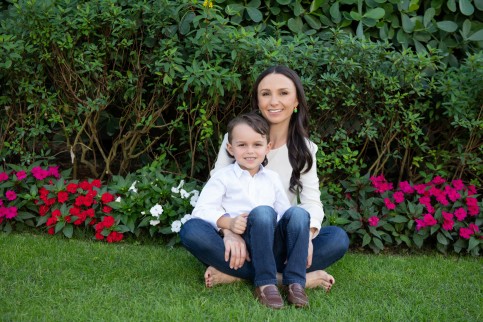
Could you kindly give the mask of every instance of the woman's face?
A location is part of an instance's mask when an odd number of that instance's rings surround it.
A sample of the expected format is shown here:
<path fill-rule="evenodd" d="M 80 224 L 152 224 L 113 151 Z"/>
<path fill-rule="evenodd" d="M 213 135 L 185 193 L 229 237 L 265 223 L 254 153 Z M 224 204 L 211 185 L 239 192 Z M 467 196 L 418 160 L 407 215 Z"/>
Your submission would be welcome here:
<path fill-rule="evenodd" d="M 286 123 L 288 127 L 293 111 L 298 105 L 297 93 L 296 88 L 291 79 L 281 74 L 269 74 L 259 83 L 257 92 L 258 104 L 260 111 L 266 120 L 271 124 L 281 124 Z"/>

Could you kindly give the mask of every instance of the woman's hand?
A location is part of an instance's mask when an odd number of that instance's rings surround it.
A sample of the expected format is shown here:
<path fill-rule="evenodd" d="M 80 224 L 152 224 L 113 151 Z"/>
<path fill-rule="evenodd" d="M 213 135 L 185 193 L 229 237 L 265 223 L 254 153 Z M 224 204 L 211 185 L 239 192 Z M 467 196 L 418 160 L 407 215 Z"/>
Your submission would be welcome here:
<path fill-rule="evenodd" d="M 313 245 L 312 240 L 316 230 L 315 228 L 311 228 L 310 231 L 309 235 L 308 254 L 306 268 L 308 268 L 312 265 L 313 249 Z"/>
<path fill-rule="evenodd" d="M 246 248 L 246 244 L 243 238 L 238 234 L 234 233 L 228 229 L 224 229 L 224 237 L 223 239 L 225 247 L 225 261 L 230 261 L 230 268 L 235 270 L 242 267 L 246 261 L 250 261 L 250 257 L 248 252 Z"/>

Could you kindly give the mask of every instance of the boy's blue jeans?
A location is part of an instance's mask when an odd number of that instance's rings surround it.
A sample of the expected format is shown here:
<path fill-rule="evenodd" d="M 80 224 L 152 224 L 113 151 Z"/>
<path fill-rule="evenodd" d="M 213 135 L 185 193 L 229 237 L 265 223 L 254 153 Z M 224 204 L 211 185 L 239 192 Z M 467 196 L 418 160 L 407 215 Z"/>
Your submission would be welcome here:
<path fill-rule="evenodd" d="M 312 263 L 311 267 L 306 271 L 306 264 L 308 249 L 309 227 L 309 215 L 303 208 L 295 207 L 289 208 L 277 224 L 276 219 L 276 214 L 272 207 L 261 206 L 252 210 L 248 216 L 247 229 L 242 236 L 247 244 L 247 250 L 250 254 L 251 262 L 246 261 L 242 267 L 236 270 L 230 268 L 229 263 L 224 258 L 225 248 L 223 239 L 210 224 L 200 219 L 194 218 L 186 222 L 182 227 L 180 233 L 181 241 L 185 248 L 207 266 L 212 266 L 218 270 L 229 275 L 252 281 L 257 286 L 272 284 L 277 284 L 276 277 L 277 272 L 282 273 L 284 285 L 298 283 L 305 287 L 305 278 L 306 272 L 324 269 L 342 257 L 348 249 L 349 240 L 345 231 L 337 227 L 323 227 L 316 238 L 312 240 L 314 248 Z"/>

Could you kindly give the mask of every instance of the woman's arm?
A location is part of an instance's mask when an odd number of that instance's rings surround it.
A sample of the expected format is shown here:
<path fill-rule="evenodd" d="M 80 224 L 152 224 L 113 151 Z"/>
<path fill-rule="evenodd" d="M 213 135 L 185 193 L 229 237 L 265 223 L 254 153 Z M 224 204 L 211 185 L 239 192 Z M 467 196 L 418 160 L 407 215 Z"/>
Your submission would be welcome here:
<path fill-rule="evenodd" d="M 317 163 L 316 154 L 318 147 L 312 142 L 308 140 L 309 148 L 312 153 L 313 163 L 312 167 L 307 173 L 303 173 L 300 178 L 303 186 L 303 188 L 300 194 L 300 206 L 309 212 L 310 216 L 310 220 L 311 234 L 312 238 L 316 237 L 321 227 L 322 222 L 325 216 L 322 203 L 320 199 L 319 180 L 317 174 Z"/>

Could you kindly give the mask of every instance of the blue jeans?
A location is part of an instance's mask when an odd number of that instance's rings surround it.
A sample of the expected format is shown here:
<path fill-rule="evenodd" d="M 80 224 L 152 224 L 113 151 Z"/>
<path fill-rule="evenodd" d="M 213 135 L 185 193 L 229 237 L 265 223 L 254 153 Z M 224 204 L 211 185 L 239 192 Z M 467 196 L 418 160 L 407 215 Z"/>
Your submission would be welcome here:
<path fill-rule="evenodd" d="M 273 223 L 268 214 L 272 211 L 257 211 L 268 207 L 258 207 L 250 214 L 246 232 L 243 237 L 247 243 L 247 247 L 252 259 L 251 263 L 246 261 L 243 266 L 236 270 L 229 268 L 229 262 L 225 262 L 224 255 L 225 249 L 223 239 L 210 224 L 200 219 L 195 218 L 188 221 L 181 227 L 180 236 L 183 246 L 205 265 L 212 266 L 218 270 L 229 275 L 252 281 L 257 286 L 262 285 L 268 281 L 272 284 L 276 284 L 276 275 L 273 269 L 274 262 L 277 271 L 283 274 L 283 284 L 300 283 L 303 287 L 305 283 L 305 274 L 308 240 L 308 214 L 304 209 L 297 207 L 290 208 L 276 225 L 272 236 L 258 236 L 254 229 L 259 221 Z M 348 249 L 349 240 L 345 231 L 338 227 L 323 227 L 313 242 L 314 249 L 313 258 L 313 263 L 308 271 L 312 271 L 324 269 L 342 257 Z M 261 243 L 260 253 L 264 253 L 263 258 L 255 260 L 257 248 Z M 263 268 L 257 269 L 260 276 L 256 276 L 254 263 Z M 272 244 L 272 253 L 268 252 L 265 244 Z M 260 216 L 256 216 L 260 213 L 265 214 Z"/>

